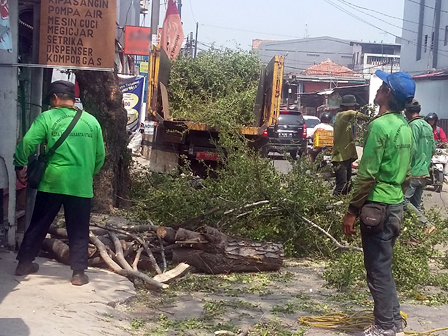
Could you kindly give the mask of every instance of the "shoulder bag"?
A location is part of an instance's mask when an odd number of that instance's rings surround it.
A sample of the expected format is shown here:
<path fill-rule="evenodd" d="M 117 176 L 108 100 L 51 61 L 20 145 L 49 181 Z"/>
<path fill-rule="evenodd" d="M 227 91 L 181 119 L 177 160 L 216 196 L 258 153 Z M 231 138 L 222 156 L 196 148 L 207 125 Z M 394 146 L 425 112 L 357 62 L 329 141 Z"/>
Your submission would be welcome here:
<path fill-rule="evenodd" d="M 57 149 L 66 139 L 75 126 L 82 114 L 82 110 L 76 107 L 77 112 L 73 119 L 67 128 L 53 146 L 49 149 L 47 153 L 40 155 L 31 162 L 29 164 L 27 170 L 27 177 L 28 185 L 33 189 L 37 189 L 40 183 L 44 173 L 47 167 L 49 160 L 54 153 Z"/>

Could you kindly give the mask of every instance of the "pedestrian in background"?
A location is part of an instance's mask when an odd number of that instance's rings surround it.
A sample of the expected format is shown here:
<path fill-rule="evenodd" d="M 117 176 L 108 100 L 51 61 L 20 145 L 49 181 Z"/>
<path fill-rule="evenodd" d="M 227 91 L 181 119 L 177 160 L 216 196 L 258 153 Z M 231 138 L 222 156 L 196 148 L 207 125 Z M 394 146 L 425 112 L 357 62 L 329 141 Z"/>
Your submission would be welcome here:
<path fill-rule="evenodd" d="M 435 141 L 433 135 L 433 131 L 430 125 L 420 116 L 421 106 L 417 100 L 413 98 L 412 102 L 407 104 L 405 110 L 405 114 L 411 128 L 413 137 L 413 146 L 411 164 L 411 178 L 408 186 L 405 192 L 405 202 L 404 200 L 405 211 L 409 208 L 416 214 L 420 222 L 425 226 L 424 233 L 430 233 L 434 231 L 435 227 L 431 225 L 425 216 L 421 213 L 421 204 L 423 192 L 426 185 L 426 178 L 429 177 L 430 171 L 431 159 L 435 151 Z"/>
<path fill-rule="evenodd" d="M 84 285 L 90 281 L 84 271 L 88 266 L 89 227 L 91 206 L 91 199 L 93 195 L 93 175 L 98 173 L 104 162 L 105 153 L 101 127 L 95 117 L 82 110 L 80 118 L 69 135 L 50 158 L 47 167 L 39 184 L 33 213 L 30 225 L 26 232 L 17 257 L 19 262 L 14 274 L 19 276 L 38 272 L 39 264 L 33 262 L 39 251 L 49 228 L 58 213 L 63 205 L 70 248 L 70 262 L 73 273 L 71 281 L 73 285 Z M 75 99 L 75 87 L 73 83 L 66 81 L 58 81 L 51 83 L 48 94 L 43 103 L 51 105 L 51 109 L 39 115 L 35 120 L 21 142 L 17 146 L 14 158 L 18 181 L 26 182 L 26 174 L 23 169 L 28 163 L 28 158 L 35 150 L 37 145 L 45 142 L 48 150 L 56 143 L 75 117 L 78 112 L 74 105 Z"/>
<path fill-rule="evenodd" d="M 343 194 L 349 193 L 352 174 L 352 163 L 358 158 L 356 150 L 354 135 L 354 125 L 358 119 L 365 120 L 369 117 L 356 110 L 359 106 L 354 95 L 346 95 L 342 97 L 342 101 L 340 107 L 340 112 L 336 113 L 334 124 L 334 145 L 332 153 L 332 160 L 336 178 L 336 184 L 333 193 L 336 196 Z"/>
<path fill-rule="evenodd" d="M 354 223 L 357 217 L 360 216 L 362 244 L 364 256 L 364 263 L 367 274 L 367 283 L 374 302 L 374 312 L 375 322 L 363 332 L 355 335 L 360 336 L 387 336 L 404 335 L 399 303 L 394 279 L 391 270 L 393 250 L 396 239 L 399 235 L 403 216 L 403 188 L 410 169 L 412 142 L 412 133 L 411 129 L 401 113 L 404 109 L 406 104 L 414 97 L 415 89 L 415 83 L 409 74 L 401 72 L 390 74 L 377 70 L 376 75 L 384 81 L 378 90 L 374 101 L 379 107 L 379 116 L 369 124 L 362 158 L 360 163 L 357 177 L 354 184 L 354 192 L 350 202 L 348 211 L 343 222 L 343 233 L 348 236 L 355 234 Z"/>

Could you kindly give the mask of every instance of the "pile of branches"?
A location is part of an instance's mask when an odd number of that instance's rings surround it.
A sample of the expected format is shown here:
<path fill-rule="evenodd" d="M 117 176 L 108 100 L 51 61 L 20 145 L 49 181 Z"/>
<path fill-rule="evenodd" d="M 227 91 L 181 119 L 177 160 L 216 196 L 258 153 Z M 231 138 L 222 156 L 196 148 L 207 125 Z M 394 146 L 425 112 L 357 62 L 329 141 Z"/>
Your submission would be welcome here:
<path fill-rule="evenodd" d="M 97 223 L 91 223 L 90 230 L 89 266 L 104 267 L 133 281 L 143 281 L 144 286 L 149 289 L 163 289 L 168 287 L 167 283 L 185 274 L 192 266 L 199 272 L 214 274 L 237 272 L 277 271 L 281 267 L 284 256 L 283 246 L 279 244 L 266 242 L 260 242 L 230 237 L 216 229 L 205 225 L 194 232 L 184 227 L 198 222 L 202 218 L 196 218 L 186 223 L 173 227 L 157 226 L 152 223 L 144 225 L 126 225 L 109 222 L 105 224 Z M 43 250 L 59 261 L 66 264 L 70 263 L 67 229 L 51 226 L 49 232 L 52 238 L 46 238 L 43 245 Z M 172 262 L 176 267 L 167 271 L 168 262 Z M 157 274 L 153 277 L 147 276 L 148 272 Z"/>

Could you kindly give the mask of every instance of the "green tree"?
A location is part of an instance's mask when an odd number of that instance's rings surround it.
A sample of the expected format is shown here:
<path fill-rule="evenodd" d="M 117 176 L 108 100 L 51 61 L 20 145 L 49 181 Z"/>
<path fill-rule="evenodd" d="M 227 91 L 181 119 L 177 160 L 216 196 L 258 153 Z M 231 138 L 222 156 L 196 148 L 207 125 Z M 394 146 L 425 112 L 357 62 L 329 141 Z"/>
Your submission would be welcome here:
<path fill-rule="evenodd" d="M 226 129 L 238 128 L 242 125 L 248 125 L 254 122 L 253 110 L 257 89 L 261 64 L 257 55 L 242 50 L 222 49 L 211 48 L 207 51 L 199 53 L 197 58 L 180 58 L 173 62 L 170 76 L 169 95 L 171 113 L 175 118 L 190 120 Z"/>

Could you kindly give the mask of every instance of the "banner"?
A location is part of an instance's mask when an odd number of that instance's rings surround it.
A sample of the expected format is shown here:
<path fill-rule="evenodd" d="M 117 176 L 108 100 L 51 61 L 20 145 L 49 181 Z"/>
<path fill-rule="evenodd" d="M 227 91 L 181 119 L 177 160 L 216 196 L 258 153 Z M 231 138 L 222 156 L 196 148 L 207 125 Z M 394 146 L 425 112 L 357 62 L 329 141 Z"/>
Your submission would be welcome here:
<path fill-rule="evenodd" d="M 57 65 L 69 67 L 104 68 L 114 69 L 116 20 L 117 0 L 41 0 L 41 14 L 39 56 L 39 63 L 45 65 Z"/>
<path fill-rule="evenodd" d="M 179 13 L 176 5 L 173 0 L 168 0 L 168 4 L 166 13 L 163 25 L 160 45 L 164 49 L 170 60 L 175 59 L 178 55 L 181 49 L 182 44 L 184 39 L 184 35 L 181 21 Z"/>
<path fill-rule="evenodd" d="M 10 27 L 9 12 L 8 0 L 0 0 L 0 49 L 7 50 L 12 50 L 12 40 Z"/>
<path fill-rule="evenodd" d="M 145 77 L 141 76 L 132 77 L 126 76 L 119 76 L 120 81 L 119 84 L 121 90 L 123 94 L 123 105 L 127 112 L 128 118 L 127 127 L 133 132 L 139 130 L 140 126 L 140 115 L 145 112 L 142 111 L 143 95 Z"/>
<path fill-rule="evenodd" d="M 141 55 L 145 56 L 149 55 L 150 51 L 151 39 L 151 28 L 149 27 L 129 26 L 125 26 L 125 31 L 124 50 L 125 54 L 134 55 Z M 162 28 L 159 28 L 158 36 L 158 40 L 160 40 Z"/>

